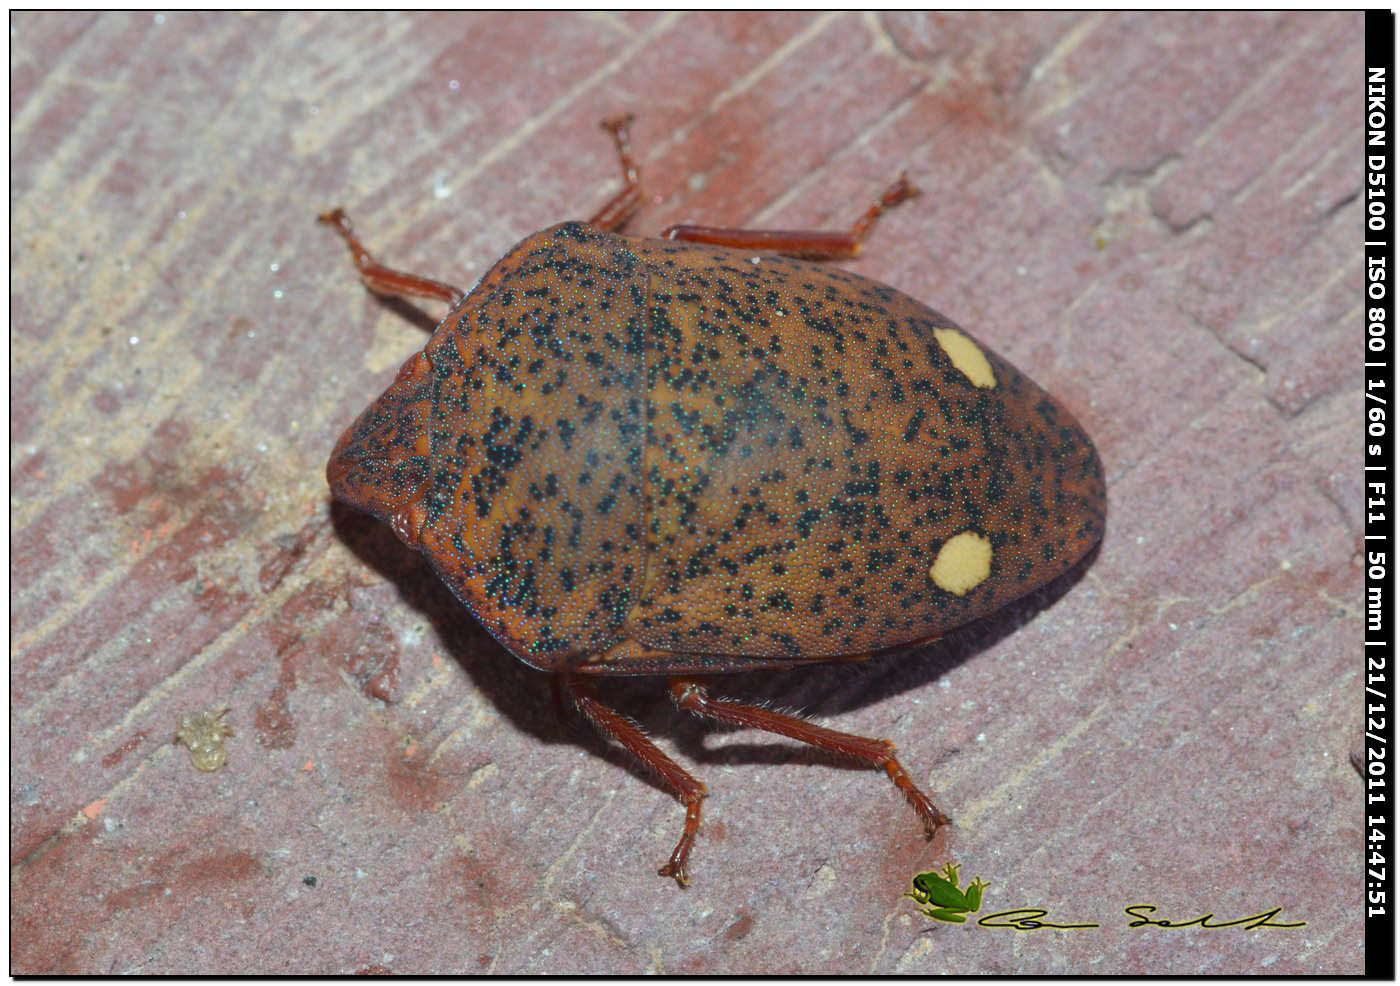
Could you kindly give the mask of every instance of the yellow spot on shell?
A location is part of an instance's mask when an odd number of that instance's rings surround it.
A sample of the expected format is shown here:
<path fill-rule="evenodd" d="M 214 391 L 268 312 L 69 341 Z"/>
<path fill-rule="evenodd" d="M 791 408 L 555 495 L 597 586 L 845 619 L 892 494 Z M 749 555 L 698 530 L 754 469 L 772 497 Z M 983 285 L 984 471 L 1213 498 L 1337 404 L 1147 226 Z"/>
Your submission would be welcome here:
<path fill-rule="evenodd" d="M 997 382 L 992 366 L 978 345 L 957 329 L 949 328 L 938 328 L 933 330 L 936 340 L 955 367 L 977 387 L 987 389 L 996 388 Z"/>
<path fill-rule="evenodd" d="M 954 536 L 944 543 L 929 570 L 929 576 L 938 588 L 958 596 L 964 595 L 987 579 L 990 573 L 993 554 L 992 546 L 987 538 L 977 532 L 966 530 Z"/>

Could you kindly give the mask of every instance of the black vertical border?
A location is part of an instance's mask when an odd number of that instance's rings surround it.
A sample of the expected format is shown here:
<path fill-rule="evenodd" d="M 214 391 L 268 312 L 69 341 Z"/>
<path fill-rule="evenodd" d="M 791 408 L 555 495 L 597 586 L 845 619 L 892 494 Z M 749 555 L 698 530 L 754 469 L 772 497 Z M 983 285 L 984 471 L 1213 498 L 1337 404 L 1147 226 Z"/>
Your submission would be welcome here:
<path fill-rule="evenodd" d="M 1389 752 L 1394 733 L 1393 592 L 1393 448 L 1395 309 L 1394 227 L 1395 223 L 1394 149 L 1391 102 L 1394 80 L 1394 13 L 1382 10 L 1365 11 L 1365 153 L 1364 230 L 1366 260 L 1364 357 L 1365 503 L 1365 743 L 1359 768 L 1364 788 L 1366 959 L 1366 977 L 1391 980 L 1395 973 L 1393 900 L 1394 835 L 1392 817 L 1395 794 Z"/>

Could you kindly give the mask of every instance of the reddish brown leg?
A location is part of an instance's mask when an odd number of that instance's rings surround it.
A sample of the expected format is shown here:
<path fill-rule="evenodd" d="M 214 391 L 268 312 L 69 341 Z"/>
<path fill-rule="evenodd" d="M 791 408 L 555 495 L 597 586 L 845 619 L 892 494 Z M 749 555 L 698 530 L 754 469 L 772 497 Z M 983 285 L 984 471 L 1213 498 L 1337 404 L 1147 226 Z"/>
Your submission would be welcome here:
<path fill-rule="evenodd" d="M 318 220 L 332 226 L 347 243 L 362 280 L 368 289 L 377 294 L 440 299 L 454 306 L 464 298 L 464 291 L 446 283 L 390 269 L 379 264 L 355 236 L 350 222 L 341 207 L 319 215 Z"/>
<path fill-rule="evenodd" d="M 921 818 L 928 838 L 932 838 L 937 829 L 950 821 L 916 785 L 894 755 L 894 744 L 888 740 L 868 738 L 823 728 L 800 718 L 764 708 L 727 700 L 713 699 L 698 681 L 680 677 L 672 679 L 671 692 L 673 700 L 682 708 L 702 717 L 776 733 L 827 750 L 855 758 L 885 770 Z"/>
<path fill-rule="evenodd" d="M 682 888 L 689 883 L 687 862 L 701 822 L 701 803 L 707 792 L 706 786 L 675 762 L 649 740 L 635 723 L 603 704 L 597 699 L 592 683 L 568 676 L 564 681 L 578 708 L 604 735 L 616 741 L 653 771 L 686 807 L 686 819 L 683 833 L 666 864 L 658 870 L 659 875 L 673 877 Z"/>
<path fill-rule="evenodd" d="M 859 255 L 865 240 L 881 215 L 888 209 L 920 193 L 902 174 L 847 232 L 828 231 L 751 230 L 690 225 L 673 225 L 662 232 L 661 238 L 703 243 L 820 260 L 853 258 Z"/>
<path fill-rule="evenodd" d="M 613 231 L 621 227 L 641 205 L 640 171 L 631 154 L 629 127 L 634 118 L 632 114 L 625 114 L 602 121 L 601 126 L 612 134 L 622 168 L 624 185 L 623 189 L 589 220 L 590 225 L 606 230 Z"/>

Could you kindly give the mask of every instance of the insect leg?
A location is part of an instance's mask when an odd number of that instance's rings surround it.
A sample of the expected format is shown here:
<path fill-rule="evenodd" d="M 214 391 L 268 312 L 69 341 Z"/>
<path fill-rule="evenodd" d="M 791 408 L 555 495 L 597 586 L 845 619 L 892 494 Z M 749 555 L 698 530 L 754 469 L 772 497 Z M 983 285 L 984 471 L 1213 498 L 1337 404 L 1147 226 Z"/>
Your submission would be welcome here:
<path fill-rule="evenodd" d="M 589 220 L 589 224 L 604 230 L 614 231 L 622 226 L 639 207 L 641 203 L 640 171 L 631 154 L 629 127 L 635 117 L 629 113 L 603 120 L 601 126 L 612 134 L 622 168 L 624 187 L 596 214 Z"/>
<path fill-rule="evenodd" d="M 681 887 L 689 883 L 687 862 L 701 822 L 701 803 L 707 792 L 706 786 L 674 761 L 648 739 L 634 722 L 598 701 L 592 683 L 566 676 L 564 683 L 582 714 L 606 736 L 614 740 L 653 771 L 686 807 L 686 819 L 683 833 L 667 863 L 658 871 L 659 875 L 673 877 Z"/>
<path fill-rule="evenodd" d="M 902 174 L 882 194 L 848 231 L 752 230 L 692 225 L 674 225 L 663 231 L 660 238 L 703 243 L 771 253 L 779 253 L 807 259 L 849 259 L 859 255 L 866 239 L 881 215 L 888 209 L 920 193 Z"/>
<path fill-rule="evenodd" d="M 379 264 L 355 236 L 351 223 L 341 207 L 318 215 L 318 220 L 332 226 L 346 242 L 365 286 L 375 294 L 440 299 L 455 307 L 466 295 L 462 290 L 446 283 L 390 269 Z"/>
<path fill-rule="evenodd" d="M 928 838 L 932 838 L 936 830 L 950 821 L 915 784 L 895 756 L 893 743 L 888 740 L 868 738 L 824 728 L 801 718 L 769 709 L 711 697 L 703 685 L 693 679 L 679 677 L 671 679 L 671 695 L 677 705 L 701 717 L 776 733 L 827 750 L 863 761 L 886 772 L 921 818 Z"/>

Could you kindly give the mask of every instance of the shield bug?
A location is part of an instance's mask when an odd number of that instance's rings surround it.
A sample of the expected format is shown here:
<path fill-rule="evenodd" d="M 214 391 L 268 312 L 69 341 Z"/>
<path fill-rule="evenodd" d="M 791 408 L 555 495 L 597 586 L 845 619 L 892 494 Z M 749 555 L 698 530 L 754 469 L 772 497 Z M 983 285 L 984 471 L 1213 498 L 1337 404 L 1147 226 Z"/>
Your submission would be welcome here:
<path fill-rule="evenodd" d="M 406 544 L 420 551 L 481 624 L 525 664 L 554 674 L 583 716 L 654 771 L 687 810 L 683 832 L 661 874 L 684 884 L 707 788 L 595 694 L 595 675 L 668 675 L 674 703 L 698 716 L 775 733 L 882 768 L 918 813 L 929 838 L 948 820 L 895 758 L 893 743 L 831 730 L 774 710 L 710 696 L 704 675 L 848 659 L 927 642 L 1046 584 L 1084 555 L 1101 536 L 1105 507 L 1102 467 L 1086 433 L 1056 400 L 946 317 L 885 285 L 809 260 L 854 257 L 883 211 L 916 194 L 901 176 L 848 232 L 759 231 L 673 226 L 658 239 L 625 238 L 615 232 L 640 205 L 640 173 L 631 155 L 627 116 L 607 121 L 623 169 L 624 187 L 589 223 L 566 222 L 523 239 L 467 293 L 451 285 L 383 267 L 365 250 L 341 209 L 320 216 L 345 238 L 365 286 L 376 293 L 439 299 L 451 307 L 429 341 L 340 438 L 326 469 L 333 496 L 385 520 Z"/>

